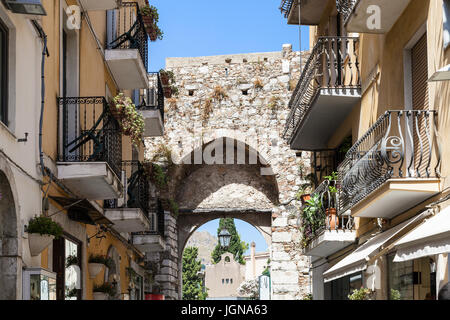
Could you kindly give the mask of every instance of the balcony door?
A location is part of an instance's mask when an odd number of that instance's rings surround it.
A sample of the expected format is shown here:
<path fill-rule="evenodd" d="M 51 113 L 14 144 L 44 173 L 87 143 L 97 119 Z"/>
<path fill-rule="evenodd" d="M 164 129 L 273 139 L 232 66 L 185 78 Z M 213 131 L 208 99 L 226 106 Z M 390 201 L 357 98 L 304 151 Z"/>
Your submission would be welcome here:
<path fill-rule="evenodd" d="M 65 2 L 61 2 L 60 41 L 60 96 L 64 98 L 71 97 L 79 97 L 79 35 L 78 30 L 69 27 L 67 23 L 68 19 Z M 66 125 L 60 128 L 64 128 L 64 132 L 59 132 L 63 139 L 60 146 L 64 150 L 63 155 L 65 160 L 78 158 L 80 152 L 77 150 L 70 152 L 66 149 L 65 145 L 74 140 L 80 135 L 79 117 L 80 112 L 78 103 L 68 101 L 66 105 L 62 106 L 61 114 L 62 120 Z"/>

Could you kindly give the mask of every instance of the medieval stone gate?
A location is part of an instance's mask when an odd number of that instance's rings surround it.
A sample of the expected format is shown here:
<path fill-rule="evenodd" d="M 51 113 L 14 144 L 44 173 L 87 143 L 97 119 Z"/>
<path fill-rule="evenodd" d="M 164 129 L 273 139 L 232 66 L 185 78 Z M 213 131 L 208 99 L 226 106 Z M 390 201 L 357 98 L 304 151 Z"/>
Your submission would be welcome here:
<path fill-rule="evenodd" d="M 168 147 L 176 167 L 172 183 L 175 200 L 179 207 L 179 217 L 165 214 L 165 235 L 166 251 L 157 254 L 147 255 L 147 259 L 159 264 L 156 280 L 167 298 L 180 299 L 182 290 L 181 271 L 182 252 L 189 237 L 198 227 L 209 221 L 225 217 L 237 218 L 250 223 L 259 230 L 269 245 L 271 259 L 272 299 L 300 299 L 309 289 L 309 263 L 307 258 L 301 255 L 300 236 L 297 225 L 298 204 L 294 199 L 306 173 L 302 171 L 309 166 L 309 154 L 295 154 L 283 140 L 282 133 L 288 113 L 287 105 L 300 73 L 300 53 L 292 51 L 292 45 L 284 45 L 281 52 L 256 53 L 192 58 L 167 58 L 166 69 L 174 72 L 179 95 L 166 100 L 166 116 L 165 137 L 147 140 L 147 159 L 152 159 L 161 145 Z M 304 62 L 307 54 L 302 52 Z"/>

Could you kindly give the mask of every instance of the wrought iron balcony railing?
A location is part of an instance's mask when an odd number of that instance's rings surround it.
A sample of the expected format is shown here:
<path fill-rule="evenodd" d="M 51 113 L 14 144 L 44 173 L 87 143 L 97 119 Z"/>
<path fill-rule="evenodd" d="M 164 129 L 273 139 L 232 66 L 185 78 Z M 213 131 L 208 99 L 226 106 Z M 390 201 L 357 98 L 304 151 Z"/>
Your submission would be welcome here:
<path fill-rule="evenodd" d="M 127 201 L 123 203 L 121 207 L 128 208 L 140 208 L 147 217 L 149 217 L 149 183 L 144 166 L 138 161 L 122 161 L 121 170 L 125 172 L 127 177 Z M 112 199 L 110 200 L 106 200 L 104 204 L 104 208 L 114 209 L 119 207 L 117 199 Z"/>
<path fill-rule="evenodd" d="M 137 109 L 146 110 L 158 110 L 161 114 L 161 118 L 164 124 L 164 93 L 162 83 L 158 72 L 149 72 L 149 88 L 144 90 L 141 96 L 140 101 L 141 99 L 141 104 Z"/>
<path fill-rule="evenodd" d="M 289 15 L 293 5 L 294 0 L 282 0 L 279 8 L 281 12 L 284 16 L 286 18 L 288 18 Z"/>
<path fill-rule="evenodd" d="M 118 123 L 115 118 L 111 115 L 107 101 L 104 97 L 67 97 L 65 98 L 58 98 L 60 121 L 60 127 L 59 131 L 60 135 L 58 157 L 58 161 L 63 162 L 106 162 L 118 177 L 121 177 L 122 146 L 121 131 Z"/>
<path fill-rule="evenodd" d="M 108 23 L 110 30 L 108 30 L 108 37 L 109 41 L 108 45 L 108 49 L 138 49 L 146 70 L 148 69 L 148 37 L 142 17 L 140 13 L 138 2 L 123 2 L 119 8 L 108 13 Z"/>
<path fill-rule="evenodd" d="M 347 90 L 360 90 L 361 86 L 360 77 L 359 62 L 357 53 L 359 38 L 355 37 L 320 37 L 304 67 L 301 77 L 294 91 L 289 104 L 291 111 L 289 115 L 284 134 L 285 139 L 291 139 L 312 106 L 315 99 L 322 89 L 337 90 L 341 93 L 349 92 Z"/>
<path fill-rule="evenodd" d="M 402 110 L 404 111 L 389 111 L 382 115 L 358 142 L 349 150 L 344 161 L 339 168 L 339 178 L 342 182 L 342 186 L 339 190 L 339 212 L 343 213 L 358 203 L 390 179 L 397 178 L 438 178 L 440 174 L 440 146 L 437 140 L 436 125 L 437 115 L 435 111 Z"/>
<path fill-rule="evenodd" d="M 336 181 L 324 180 L 311 195 L 311 200 L 304 205 L 303 210 L 307 210 L 308 206 L 317 209 L 312 213 L 303 213 L 302 220 L 302 231 L 306 246 L 316 237 L 325 231 L 352 231 L 354 226 L 354 221 L 351 216 L 337 215 L 338 195 L 338 191 L 341 185 Z"/>
<path fill-rule="evenodd" d="M 151 213 L 149 214 L 150 224 L 150 231 L 134 233 L 131 234 L 135 235 L 158 235 L 162 237 L 166 236 L 165 235 L 165 218 L 164 209 L 162 203 L 160 199 L 158 199 L 156 205 L 156 213 Z"/>
<path fill-rule="evenodd" d="M 342 16 L 343 22 L 344 20 L 344 26 L 348 21 L 355 8 L 359 1 L 360 0 L 336 0 L 336 6 L 338 11 Z"/>

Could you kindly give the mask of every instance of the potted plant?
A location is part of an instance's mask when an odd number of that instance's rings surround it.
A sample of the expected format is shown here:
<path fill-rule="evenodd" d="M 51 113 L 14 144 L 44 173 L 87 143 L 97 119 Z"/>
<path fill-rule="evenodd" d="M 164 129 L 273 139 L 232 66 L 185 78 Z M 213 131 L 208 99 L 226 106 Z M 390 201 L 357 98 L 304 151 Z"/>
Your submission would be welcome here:
<path fill-rule="evenodd" d="M 94 285 L 93 292 L 93 296 L 94 300 L 107 300 L 111 297 L 113 297 L 116 293 L 116 291 L 113 285 L 109 283 L 106 282 L 100 285 Z"/>
<path fill-rule="evenodd" d="M 159 16 L 157 8 L 153 6 L 145 5 L 140 11 L 141 16 L 147 33 L 149 36 L 151 41 L 156 41 L 157 39 L 162 40 L 163 38 L 163 33 L 159 27 L 158 24 L 159 20 Z"/>
<path fill-rule="evenodd" d="M 338 179 L 338 173 L 336 172 L 331 172 L 333 173 L 329 176 L 323 177 L 329 182 L 328 185 L 329 197 L 330 197 L 329 201 L 330 207 L 325 209 L 327 210 L 325 212 L 327 217 L 328 227 L 332 230 L 337 230 L 339 226 L 339 220 L 337 216 L 337 191 L 336 182 Z"/>
<path fill-rule="evenodd" d="M 108 267 L 109 268 L 111 267 L 113 263 L 112 259 L 103 255 L 90 255 L 88 262 L 88 268 L 90 276 L 91 279 L 95 278 L 102 270 L 104 266 Z"/>
<path fill-rule="evenodd" d="M 320 215 L 321 210 L 322 206 L 320 195 L 316 194 L 313 194 L 310 200 L 307 201 L 305 206 L 302 210 L 301 221 L 301 231 L 303 235 L 303 239 L 302 244 L 304 248 L 307 247 L 310 241 L 315 235 L 317 231 L 321 229 L 324 225 L 324 219 Z"/>
<path fill-rule="evenodd" d="M 26 228 L 26 232 L 29 234 L 28 237 L 31 256 L 35 256 L 39 255 L 42 251 L 50 245 L 54 239 L 57 239 L 62 236 L 63 230 L 61 226 L 48 217 L 42 216 L 36 216 L 30 220 Z"/>
<path fill-rule="evenodd" d="M 130 136 L 134 145 L 138 146 L 141 140 L 142 140 L 145 127 L 145 122 L 143 116 L 136 110 L 136 106 L 132 102 L 131 98 L 127 97 L 122 93 L 119 93 L 114 99 L 114 104 L 112 108 L 112 113 L 116 118 L 120 124 L 122 131 L 125 135 Z"/>
<path fill-rule="evenodd" d="M 169 86 L 175 83 L 175 77 L 173 72 L 171 71 L 167 71 L 163 69 L 162 68 L 159 72 L 161 81 L 164 87 Z"/>
<path fill-rule="evenodd" d="M 348 295 L 349 300 L 373 300 L 374 298 L 374 294 L 375 292 L 367 288 L 363 288 L 363 286 L 361 289 L 357 289 L 353 290 L 352 294 Z"/>

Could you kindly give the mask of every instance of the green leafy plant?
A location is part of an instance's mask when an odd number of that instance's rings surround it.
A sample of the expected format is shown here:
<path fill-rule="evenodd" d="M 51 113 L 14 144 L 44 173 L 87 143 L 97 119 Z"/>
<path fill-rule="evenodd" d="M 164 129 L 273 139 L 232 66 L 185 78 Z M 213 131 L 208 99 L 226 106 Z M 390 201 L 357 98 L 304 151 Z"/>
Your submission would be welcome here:
<path fill-rule="evenodd" d="M 131 99 L 123 94 L 124 93 L 119 93 L 114 99 L 113 113 L 118 119 L 120 123 L 122 130 L 124 134 L 130 136 L 134 145 L 138 146 L 142 140 L 145 127 L 145 123 L 143 117 L 137 110 Z"/>
<path fill-rule="evenodd" d="M 140 13 L 143 19 L 147 34 L 149 35 L 151 41 L 156 41 L 157 39 L 162 40 L 164 34 L 158 25 L 159 19 L 159 15 L 158 11 L 156 7 L 151 5 L 146 5 L 140 9 Z"/>
<path fill-rule="evenodd" d="M 304 248 L 308 246 L 310 242 L 319 230 L 325 226 L 325 218 L 322 211 L 322 203 L 319 194 L 313 194 L 310 200 L 306 201 L 306 204 L 302 211 L 301 216 L 301 224 L 300 229 L 303 236 L 302 241 L 302 245 Z"/>
<path fill-rule="evenodd" d="M 116 290 L 114 286 L 110 283 L 106 282 L 100 285 L 94 285 L 93 292 L 105 293 L 111 297 L 115 295 L 116 294 Z"/>
<path fill-rule="evenodd" d="M 310 292 L 309 294 L 305 294 L 302 299 L 303 300 L 307 301 L 311 301 L 313 300 L 313 296 Z"/>
<path fill-rule="evenodd" d="M 104 255 L 97 255 L 91 254 L 88 260 L 88 263 L 96 263 L 103 264 L 107 267 L 110 268 L 112 267 L 114 263 L 113 259 Z"/>
<path fill-rule="evenodd" d="M 48 235 L 53 236 L 57 239 L 61 237 L 63 233 L 63 229 L 59 223 L 55 222 L 50 218 L 43 216 L 36 216 L 30 220 L 26 228 L 26 232 L 33 234 Z"/>
<path fill-rule="evenodd" d="M 399 290 L 391 289 L 390 292 L 390 300 L 401 300 L 401 294 Z"/>
<path fill-rule="evenodd" d="M 179 213 L 179 207 L 175 200 L 171 199 L 169 199 L 169 209 L 172 214 L 176 217 L 178 217 Z"/>
<path fill-rule="evenodd" d="M 374 292 L 371 290 L 367 288 L 360 288 L 362 289 L 357 289 L 353 290 L 352 294 L 348 295 L 349 300 L 370 300 Z"/>
<path fill-rule="evenodd" d="M 73 265 L 79 265 L 79 261 L 77 256 L 75 255 L 71 255 L 66 258 L 66 268 L 67 268 Z"/>

